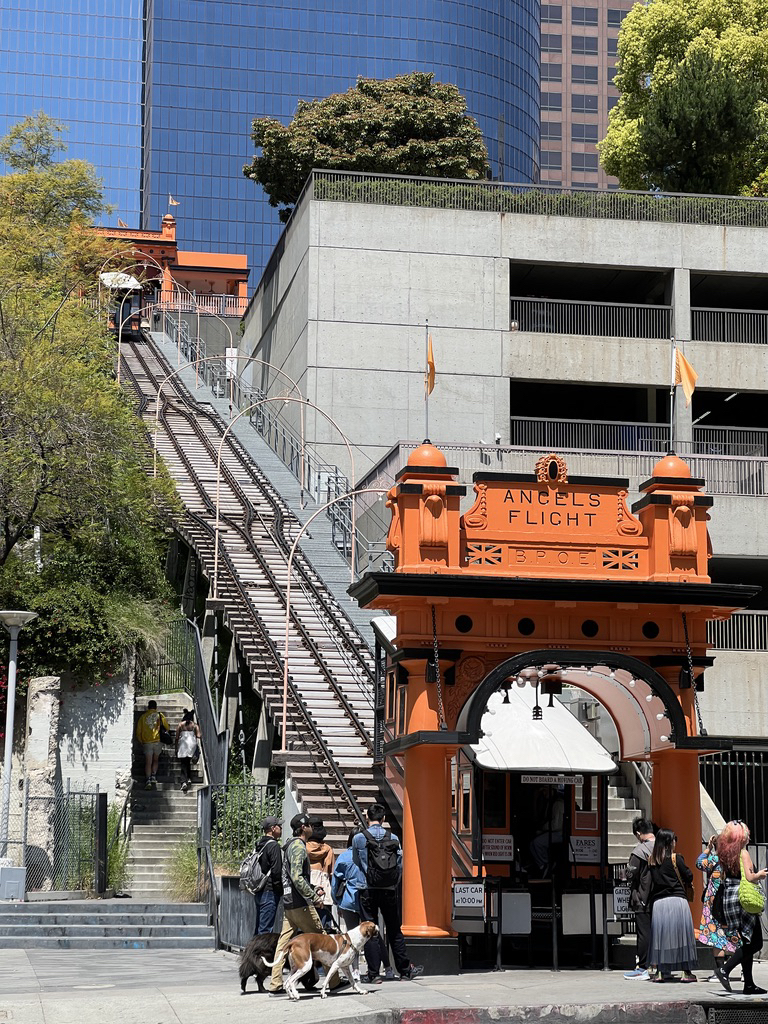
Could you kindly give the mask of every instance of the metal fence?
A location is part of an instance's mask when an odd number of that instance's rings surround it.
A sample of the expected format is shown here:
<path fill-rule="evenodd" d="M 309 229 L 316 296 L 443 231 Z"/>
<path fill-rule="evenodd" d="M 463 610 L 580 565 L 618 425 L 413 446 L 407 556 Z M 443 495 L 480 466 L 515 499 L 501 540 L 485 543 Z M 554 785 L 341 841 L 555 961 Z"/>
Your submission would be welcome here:
<path fill-rule="evenodd" d="M 103 870 L 99 863 L 100 852 L 99 833 L 103 844 L 106 836 L 106 815 L 105 800 L 100 800 L 98 786 L 92 789 L 74 788 L 69 780 L 44 792 L 32 787 L 28 776 L 11 806 L 8 846 L 1 853 L 16 866 L 25 866 L 27 870 L 26 891 L 101 891 Z"/>
<path fill-rule="evenodd" d="M 692 341 L 703 341 L 763 344 L 768 343 L 768 312 L 759 310 L 701 308 L 691 308 L 692 324 Z"/>
<path fill-rule="evenodd" d="M 510 307 L 511 329 L 530 332 L 611 337 L 660 339 L 671 337 L 672 307 L 666 306 L 628 304 L 520 297 L 512 297 Z"/>
<path fill-rule="evenodd" d="M 194 686 L 195 637 L 188 620 L 177 620 L 170 624 L 162 652 L 159 657 L 141 656 L 138 663 L 136 684 L 137 692 L 144 694 L 160 694 L 177 692 L 184 690 L 192 695 Z"/>
<path fill-rule="evenodd" d="M 753 844 L 768 844 L 768 816 L 764 794 L 768 785 L 768 751 L 730 751 L 700 756 L 700 781 L 726 820 L 744 820 L 750 828 Z M 765 852 L 763 848 L 761 865 L 767 866 Z"/>
<path fill-rule="evenodd" d="M 668 424 L 623 421 L 580 420 L 511 416 L 510 421 L 510 444 L 514 446 L 539 447 L 555 451 L 568 450 L 582 450 L 653 453 L 662 454 L 667 450 L 670 436 Z M 696 425 L 693 429 L 693 440 L 677 440 L 674 447 L 678 454 L 720 455 L 750 457 L 768 457 L 768 432 L 765 428 L 713 427 Z"/>
<path fill-rule="evenodd" d="M 239 871 L 242 861 L 254 848 L 259 837 L 263 835 L 262 821 L 266 815 L 273 815 L 282 819 L 283 787 L 244 782 L 202 787 L 198 792 L 198 899 L 208 901 L 211 923 L 216 927 L 217 943 L 229 948 L 242 948 L 254 933 L 254 903 L 252 894 L 239 890 Z M 211 887 L 214 874 L 217 879 L 216 888 Z"/>
<path fill-rule="evenodd" d="M 296 205 L 298 209 L 303 199 L 459 210 L 655 222 L 768 227 L 768 201 L 760 198 L 614 190 L 594 190 L 530 184 L 413 177 L 318 169 L 313 171 Z"/>
<path fill-rule="evenodd" d="M 575 449 L 663 453 L 667 448 L 669 441 L 669 424 L 550 419 L 511 416 L 510 421 L 510 445 L 547 448 L 555 451 Z"/>
<path fill-rule="evenodd" d="M 252 851 L 263 832 L 260 824 L 268 814 L 282 818 L 283 791 L 280 786 L 262 785 L 246 782 L 209 786 L 200 791 L 200 843 L 208 843 L 215 868 L 239 874 L 240 865 L 245 856 Z"/>
<path fill-rule="evenodd" d="M 768 611 L 742 611 L 734 613 L 728 621 L 710 621 L 707 625 L 708 646 L 720 650 L 757 651 L 768 651 Z"/>
<path fill-rule="evenodd" d="M 693 476 L 703 478 L 708 493 L 752 496 L 768 496 L 768 458 L 685 455 Z M 530 473 L 537 459 L 551 449 L 547 447 L 514 447 L 498 445 L 440 444 L 449 466 L 457 469 L 461 482 L 470 482 L 474 472 L 491 470 L 503 473 Z M 657 453 L 592 451 L 581 450 L 570 452 L 567 459 L 570 475 L 628 477 L 631 490 L 637 488 L 638 483 L 649 478 L 659 457 Z M 361 482 L 360 486 L 373 486 L 375 481 L 386 480 L 392 481 L 419 443 L 407 441 L 396 444 L 376 468 Z M 467 503 L 472 500 L 471 492 L 467 497 Z"/>

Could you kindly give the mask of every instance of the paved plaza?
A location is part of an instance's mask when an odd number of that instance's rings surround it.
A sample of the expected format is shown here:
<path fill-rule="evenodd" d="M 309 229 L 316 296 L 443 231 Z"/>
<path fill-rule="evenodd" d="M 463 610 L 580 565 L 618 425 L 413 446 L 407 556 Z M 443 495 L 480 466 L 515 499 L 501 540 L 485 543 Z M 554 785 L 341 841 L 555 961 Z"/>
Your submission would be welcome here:
<path fill-rule="evenodd" d="M 236 956 L 225 952 L 194 952 L 131 950 L 85 951 L 3 950 L 0 956 L 0 1024 L 112 1024 L 217 1024 L 223 1022 L 271 1024 L 369 1020 L 370 1024 L 481 1024 L 496 1020 L 546 1020 L 552 1024 L 564 1021 L 598 1024 L 688 1024 L 705 1024 L 707 1005 L 745 1006 L 744 996 L 724 996 L 717 985 L 702 980 L 698 985 L 668 984 L 661 985 L 625 980 L 621 972 L 508 970 L 502 973 L 471 972 L 455 977 L 423 977 L 415 982 L 387 982 L 371 988 L 365 998 L 344 990 L 323 1001 L 316 992 L 303 994 L 299 1003 L 258 993 L 251 979 L 246 997 L 240 995 Z M 757 964 L 755 982 L 768 988 L 768 964 Z M 761 1002 L 768 1019 L 768 999 Z"/>

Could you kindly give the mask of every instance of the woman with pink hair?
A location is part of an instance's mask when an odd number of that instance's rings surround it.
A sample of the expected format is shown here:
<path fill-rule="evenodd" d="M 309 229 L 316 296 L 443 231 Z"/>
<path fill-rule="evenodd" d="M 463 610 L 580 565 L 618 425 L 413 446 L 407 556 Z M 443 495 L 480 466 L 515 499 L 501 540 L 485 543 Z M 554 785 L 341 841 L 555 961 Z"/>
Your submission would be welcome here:
<path fill-rule="evenodd" d="M 742 865 L 747 879 L 754 883 L 762 881 L 768 874 L 765 868 L 755 872 L 752 860 L 746 849 L 750 836 L 748 827 L 742 821 L 731 821 L 725 827 L 718 838 L 716 848 L 720 863 L 725 872 L 723 902 L 723 924 L 726 929 L 738 933 L 741 938 L 741 944 L 722 967 L 716 960 L 715 973 L 725 990 L 731 992 L 729 975 L 740 962 L 744 980 L 743 993 L 750 995 L 766 995 L 766 990 L 755 986 L 753 978 L 753 962 L 755 954 L 760 950 L 763 944 L 761 924 L 758 915 L 746 913 L 739 900 L 739 887 Z"/>

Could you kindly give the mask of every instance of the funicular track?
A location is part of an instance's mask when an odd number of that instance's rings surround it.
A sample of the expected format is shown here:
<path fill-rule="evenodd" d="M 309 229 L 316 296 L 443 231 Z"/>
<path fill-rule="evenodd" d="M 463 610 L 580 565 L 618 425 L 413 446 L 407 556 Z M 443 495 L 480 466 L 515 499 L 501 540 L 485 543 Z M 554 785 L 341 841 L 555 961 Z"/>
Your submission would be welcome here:
<path fill-rule="evenodd" d="M 342 845 L 348 829 L 354 824 L 359 808 L 376 794 L 371 765 L 373 665 L 366 645 L 304 555 L 298 552 L 293 564 L 291 612 L 289 622 L 289 692 L 286 763 L 293 785 L 306 808 L 324 816 L 331 840 Z M 299 523 L 235 437 L 229 434 L 222 450 L 218 595 L 224 601 L 225 619 L 245 659 L 274 722 L 281 722 L 287 556 Z M 196 402 L 180 382 L 169 382 L 163 391 L 158 449 L 175 481 L 186 512 L 179 531 L 192 546 L 211 579 L 214 560 L 214 526 L 217 452 L 226 427 L 214 412 Z M 154 416 L 158 386 L 168 373 L 165 362 L 148 343 L 131 341 L 124 345 L 124 370 L 139 398 L 141 411 Z"/>

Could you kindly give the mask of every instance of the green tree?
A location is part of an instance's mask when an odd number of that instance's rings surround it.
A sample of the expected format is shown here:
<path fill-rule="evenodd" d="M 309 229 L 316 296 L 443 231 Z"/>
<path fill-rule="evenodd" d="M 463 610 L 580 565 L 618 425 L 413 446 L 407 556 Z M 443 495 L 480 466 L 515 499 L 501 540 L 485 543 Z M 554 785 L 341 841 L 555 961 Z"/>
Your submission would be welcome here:
<path fill-rule="evenodd" d="M 101 184 L 88 164 L 62 159 L 61 127 L 42 114 L 18 124 L 0 144 L 0 152 L 10 171 L 0 179 L 0 601 L 5 607 L 23 605 L 39 612 L 39 619 L 25 631 L 24 653 L 28 670 L 57 672 L 71 669 L 86 675 L 114 669 L 127 643 L 158 636 L 162 621 L 161 605 L 168 595 L 159 566 L 163 545 L 163 511 L 171 497 L 167 482 L 156 488 L 144 470 L 145 442 L 142 425 L 113 380 L 114 344 L 93 299 L 99 269 L 116 247 L 88 228 L 103 208 Z"/>
<path fill-rule="evenodd" d="M 415 72 L 386 80 L 361 79 L 346 92 L 310 102 L 300 101 L 294 118 L 288 126 L 268 117 L 253 120 L 252 141 L 262 151 L 244 169 L 244 174 L 264 187 L 272 206 L 281 206 L 280 219 L 286 222 L 312 168 L 337 169 L 420 176 L 476 179 L 488 175 L 488 154 L 477 121 L 467 114 L 466 100 L 455 86 L 436 82 L 432 73 Z"/>
<path fill-rule="evenodd" d="M 636 4 L 625 18 L 619 37 L 616 82 L 621 97 L 610 115 L 607 134 L 598 147 L 605 171 L 618 177 L 624 188 L 728 194 L 747 189 L 768 164 L 768 0 L 652 0 L 647 4 Z"/>

